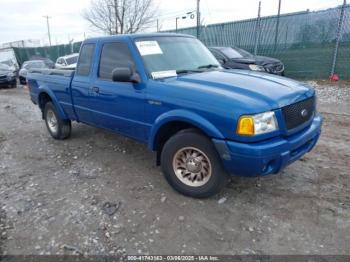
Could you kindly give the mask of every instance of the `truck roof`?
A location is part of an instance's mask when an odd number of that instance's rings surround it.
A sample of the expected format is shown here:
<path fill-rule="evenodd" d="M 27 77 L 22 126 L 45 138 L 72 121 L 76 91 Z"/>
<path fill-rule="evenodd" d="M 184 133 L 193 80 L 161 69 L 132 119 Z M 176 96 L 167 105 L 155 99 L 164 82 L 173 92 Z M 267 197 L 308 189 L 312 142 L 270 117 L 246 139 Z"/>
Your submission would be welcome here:
<path fill-rule="evenodd" d="M 131 39 L 133 40 L 137 38 L 150 37 L 157 37 L 161 36 L 176 37 L 174 36 L 181 37 L 189 37 L 194 38 L 193 36 L 185 34 L 167 33 L 137 33 L 133 34 L 124 34 L 108 36 L 98 37 L 90 38 L 85 40 L 84 42 L 87 43 L 93 43 L 99 41 L 118 40 L 126 40 Z"/>

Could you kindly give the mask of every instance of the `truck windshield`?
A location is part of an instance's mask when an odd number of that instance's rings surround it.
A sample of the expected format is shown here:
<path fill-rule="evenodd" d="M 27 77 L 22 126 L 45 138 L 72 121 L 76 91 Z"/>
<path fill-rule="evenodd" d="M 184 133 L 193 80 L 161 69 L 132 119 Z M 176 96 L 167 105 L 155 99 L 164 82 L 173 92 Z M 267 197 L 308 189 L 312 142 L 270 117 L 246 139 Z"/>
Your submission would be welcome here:
<path fill-rule="evenodd" d="M 201 42 L 194 38 L 177 36 L 172 36 L 170 37 L 164 36 L 156 37 L 137 39 L 135 43 L 143 59 L 146 68 L 153 78 L 159 78 L 173 76 L 183 73 L 200 72 L 214 69 L 220 67 L 219 63 L 211 53 Z"/>

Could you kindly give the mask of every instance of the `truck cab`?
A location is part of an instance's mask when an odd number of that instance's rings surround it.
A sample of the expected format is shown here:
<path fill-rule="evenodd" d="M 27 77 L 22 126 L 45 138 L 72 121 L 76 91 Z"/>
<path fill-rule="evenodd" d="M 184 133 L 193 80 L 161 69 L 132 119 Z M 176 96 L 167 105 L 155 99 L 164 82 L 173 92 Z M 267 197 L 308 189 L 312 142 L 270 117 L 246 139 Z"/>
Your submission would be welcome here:
<path fill-rule="evenodd" d="M 136 34 L 88 39 L 82 43 L 76 71 L 42 70 L 32 72 L 27 76 L 32 101 L 39 105 L 50 134 L 57 139 L 66 139 L 71 131 L 71 121 L 80 122 L 127 136 L 147 145 L 152 150 L 157 152 L 157 163 L 161 165 L 165 178 L 178 191 L 191 197 L 208 197 L 218 192 L 226 183 L 230 175 L 259 176 L 278 172 L 311 150 L 316 143 L 321 131 L 322 118 L 316 111 L 315 91 L 306 84 L 283 77 L 252 71 L 223 69 L 207 48 L 198 40 L 190 36 L 174 34 Z"/>

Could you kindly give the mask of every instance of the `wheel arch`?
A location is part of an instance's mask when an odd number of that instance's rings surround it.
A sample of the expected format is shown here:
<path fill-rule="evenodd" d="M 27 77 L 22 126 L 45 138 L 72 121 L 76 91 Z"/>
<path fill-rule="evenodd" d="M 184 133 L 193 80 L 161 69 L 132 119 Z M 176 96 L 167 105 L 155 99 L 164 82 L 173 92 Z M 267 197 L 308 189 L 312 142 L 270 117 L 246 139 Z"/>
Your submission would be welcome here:
<path fill-rule="evenodd" d="M 168 139 L 179 131 L 192 128 L 205 135 L 210 138 L 224 138 L 220 131 L 211 123 L 208 120 L 197 114 L 186 110 L 175 110 L 166 113 L 158 117 L 155 122 L 151 130 L 150 135 L 148 146 L 152 151 L 157 151 L 157 164 L 159 164 L 159 157 L 163 146 Z"/>
<path fill-rule="evenodd" d="M 39 88 L 38 99 L 38 105 L 42 112 L 42 117 L 44 117 L 44 112 L 45 104 L 48 102 L 52 102 L 57 110 L 57 111 L 59 114 L 61 119 L 68 120 L 68 118 L 63 110 L 54 94 L 50 89 L 44 87 L 40 87 L 42 88 Z"/>

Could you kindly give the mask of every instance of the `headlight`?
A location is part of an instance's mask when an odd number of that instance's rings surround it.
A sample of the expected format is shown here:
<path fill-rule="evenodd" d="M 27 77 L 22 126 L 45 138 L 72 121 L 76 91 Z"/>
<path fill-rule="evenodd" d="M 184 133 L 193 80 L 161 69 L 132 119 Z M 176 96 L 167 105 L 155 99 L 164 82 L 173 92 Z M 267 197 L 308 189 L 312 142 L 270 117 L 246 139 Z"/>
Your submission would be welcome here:
<path fill-rule="evenodd" d="M 12 78 L 15 77 L 15 74 L 12 72 L 8 73 L 7 76 L 8 78 Z"/>
<path fill-rule="evenodd" d="M 258 65 L 252 64 L 248 66 L 250 67 L 249 68 L 254 71 L 265 71 L 264 67 Z"/>
<path fill-rule="evenodd" d="M 274 131 L 278 129 L 278 126 L 274 111 L 273 113 L 272 111 L 268 112 L 249 116 L 244 116 L 240 117 L 237 127 L 237 134 L 241 135 L 245 135 L 249 136 L 263 134 L 268 133 Z"/>

